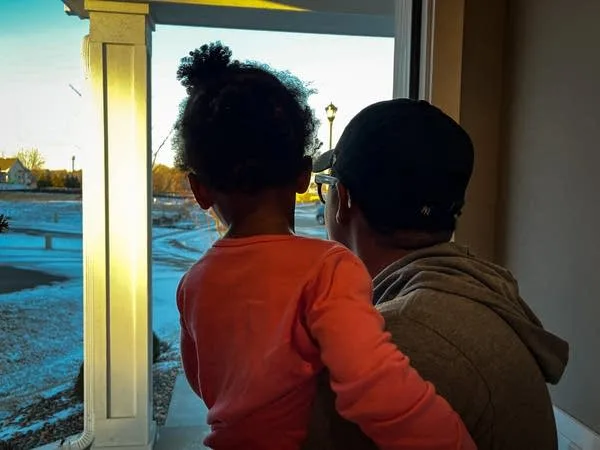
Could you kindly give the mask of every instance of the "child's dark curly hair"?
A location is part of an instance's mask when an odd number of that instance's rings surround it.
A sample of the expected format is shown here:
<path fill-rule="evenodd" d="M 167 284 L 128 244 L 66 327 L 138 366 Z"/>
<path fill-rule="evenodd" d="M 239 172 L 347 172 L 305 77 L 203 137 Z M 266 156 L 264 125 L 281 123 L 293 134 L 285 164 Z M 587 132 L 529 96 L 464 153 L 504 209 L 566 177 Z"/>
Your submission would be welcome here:
<path fill-rule="evenodd" d="M 318 125 L 313 112 L 306 102 L 313 91 L 288 72 L 275 72 L 258 63 L 243 63 L 231 59 L 231 49 L 217 42 L 200 47 L 181 60 L 177 76 L 189 95 L 182 105 L 173 142 L 176 153 L 176 164 L 180 169 L 194 173 L 200 181 L 209 187 L 223 193 L 236 192 L 255 193 L 268 188 L 280 187 L 292 184 L 300 173 L 310 167 L 310 157 L 318 147 L 316 133 Z"/>

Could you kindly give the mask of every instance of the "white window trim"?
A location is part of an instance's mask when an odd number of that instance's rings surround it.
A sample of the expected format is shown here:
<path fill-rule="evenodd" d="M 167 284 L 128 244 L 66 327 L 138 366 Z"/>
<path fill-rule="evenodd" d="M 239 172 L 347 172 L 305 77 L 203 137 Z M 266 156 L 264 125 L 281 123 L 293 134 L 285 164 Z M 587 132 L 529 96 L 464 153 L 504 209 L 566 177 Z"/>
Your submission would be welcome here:
<path fill-rule="evenodd" d="M 462 64 L 463 27 L 465 0 L 422 0 L 422 20 L 419 97 L 437 106 L 460 123 L 461 86 Z"/>
<path fill-rule="evenodd" d="M 409 97 L 410 88 L 411 56 L 411 36 L 413 0 L 397 0 L 395 4 L 395 31 L 394 54 L 394 65 L 393 94 L 393 98 L 405 98 Z"/>

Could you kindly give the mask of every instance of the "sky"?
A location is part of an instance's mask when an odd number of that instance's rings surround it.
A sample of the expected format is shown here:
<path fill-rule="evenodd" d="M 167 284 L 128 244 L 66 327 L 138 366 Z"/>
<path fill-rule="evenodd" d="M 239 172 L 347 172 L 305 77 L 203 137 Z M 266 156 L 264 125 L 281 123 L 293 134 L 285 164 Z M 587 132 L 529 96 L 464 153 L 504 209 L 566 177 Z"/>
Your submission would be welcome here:
<path fill-rule="evenodd" d="M 391 98 L 393 81 L 393 39 L 256 31 L 158 25 L 152 37 L 152 151 L 156 149 L 168 134 L 176 117 L 178 106 L 185 92 L 174 77 L 181 57 L 205 43 L 219 40 L 230 47 L 235 59 L 261 61 L 281 70 L 288 70 L 318 90 L 309 101 L 322 123 L 319 136 L 326 146 L 329 140 L 329 130 L 324 108 L 332 101 L 338 108 L 333 133 L 334 144 L 348 121 L 364 107 L 374 102 Z M 0 156 L 12 156 L 21 148 L 36 147 L 42 152 L 48 169 L 71 168 L 71 156 L 76 156 L 76 169 L 85 168 L 84 144 L 86 137 L 85 99 L 76 94 L 69 85 L 82 92 L 85 84 L 80 57 L 82 37 L 88 32 L 89 21 L 65 15 L 61 0 L 0 0 Z M 160 151 L 157 162 L 172 166 L 173 154 L 168 142 Z"/>

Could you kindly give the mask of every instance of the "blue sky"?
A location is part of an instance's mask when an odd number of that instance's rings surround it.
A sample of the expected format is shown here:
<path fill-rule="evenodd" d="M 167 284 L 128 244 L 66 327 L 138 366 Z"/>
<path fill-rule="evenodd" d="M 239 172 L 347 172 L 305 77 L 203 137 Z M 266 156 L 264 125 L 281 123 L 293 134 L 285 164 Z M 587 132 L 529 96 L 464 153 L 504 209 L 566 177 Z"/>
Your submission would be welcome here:
<path fill-rule="evenodd" d="M 79 89 L 84 85 L 80 59 L 81 40 L 88 30 L 89 22 L 65 15 L 60 0 L 0 0 L 0 155 L 10 156 L 22 147 L 38 147 L 45 157 L 48 168 L 70 168 L 72 154 L 76 156 L 78 167 L 85 166 L 82 144 L 86 138 L 84 108 L 84 101 L 69 88 L 69 83 Z M 362 108 L 373 102 L 391 98 L 393 78 L 393 39 L 266 32 L 166 26 L 158 26 L 153 35 L 152 86 L 152 148 L 156 148 L 168 133 L 177 113 L 177 106 L 185 94 L 174 77 L 180 58 L 190 50 L 207 42 L 218 40 L 231 47 L 235 58 L 243 60 L 251 59 L 267 63 L 278 69 L 286 69 L 313 85 L 319 92 L 311 98 L 311 104 L 323 123 L 320 138 L 327 144 L 328 136 L 324 108 L 331 100 L 339 109 L 334 125 L 334 142 L 348 121 Z M 157 161 L 171 165 L 173 156 L 167 144 L 161 151 Z"/>

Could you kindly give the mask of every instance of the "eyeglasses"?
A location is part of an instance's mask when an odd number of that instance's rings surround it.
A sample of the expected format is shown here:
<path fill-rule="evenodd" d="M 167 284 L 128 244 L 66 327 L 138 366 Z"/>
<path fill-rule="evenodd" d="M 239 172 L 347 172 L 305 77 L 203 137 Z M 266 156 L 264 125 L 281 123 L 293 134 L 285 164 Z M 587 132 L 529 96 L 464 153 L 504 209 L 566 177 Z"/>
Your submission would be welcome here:
<path fill-rule="evenodd" d="M 326 203 L 325 199 L 327 195 L 330 188 L 335 186 L 338 182 L 338 179 L 334 176 L 322 174 L 315 174 L 315 182 L 317 186 L 318 193 L 320 201 L 324 204 Z"/>

